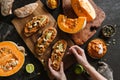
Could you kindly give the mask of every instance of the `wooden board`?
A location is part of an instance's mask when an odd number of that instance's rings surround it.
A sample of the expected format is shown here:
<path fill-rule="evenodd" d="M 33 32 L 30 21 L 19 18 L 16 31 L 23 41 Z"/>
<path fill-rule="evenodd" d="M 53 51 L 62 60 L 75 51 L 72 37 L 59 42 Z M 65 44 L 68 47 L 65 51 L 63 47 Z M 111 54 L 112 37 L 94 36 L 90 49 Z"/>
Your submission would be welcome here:
<path fill-rule="evenodd" d="M 95 4 L 93 0 L 89 0 L 90 4 L 91 3 L 95 10 L 97 16 L 96 17 L 94 21 L 87 23 L 86 27 L 77 33 L 76 33 L 72 35 L 71 36 L 75 43 L 79 45 L 82 45 L 96 33 L 96 31 L 101 25 L 105 18 L 105 14 L 103 10 Z M 63 4 L 63 6 L 62 4 L 63 10 L 65 15 L 71 18 L 76 18 L 77 17 L 76 14 L 75 15 L 73 8 L 72 10 L 71 1 L 69 0 L 62 0 Z"/>
<path fill-rule="evenodd" d="M 12 22 L 14 25 L 17 31 L 26 44 L 27 46 L 30 50 L 35 56 L 36 57 L 42 62 L 43 62 L 42 60 L 44 60 L 44 65 L 43 63 L 43 65 L 48 72 L 49 76 L 51 80 L 54 79 L 53 75 L 52 77 L 48 68 L 48 57 L 49 59 L 51 54 L 52 48 L 52 47 L 55 43 L 57 41 L 61 39 L 63 39 L 67 41 L 68 45 L 67 47 L 68 47 L 66 51 L 67 51 L 70 46 L 74 45 L 70 38 L 67 34 L 62 32 L 62 31 L 57 28 L 56 22 L 54 18 L 52 16 L 44 7 L 44 6 L 41 1 L 37 1 L 37 2 L 39 5 L 37 9 L 33 12 L 33 14 L 25 18 L 19 19 L 21 18 L 16 18 L 12 20 Z M 57 33 L 58 33 L 56 38 L 55 39 L 50 45 L 47 49 L 45 53 L 42 57 L 40 57 L 37 55 L 36 54 L 34 51 L 34 45 L 36 44 L 36 40 L 38 39 L 39 36 L 40 38 L 42 31 L 46 28 L 48 27 L 55 27 L 57 29 Z M 49 24 L 44 28 L 40 30 L 35 34 L 27 38 L 23 33 L 23 30 L 26 23 L 32 19 L 32 17 L 36 16 L 38 15 L 46 15 L 48 16 L 50 20 L 50 24 Z M 69 55 L 65 55 L 63 61 L 65 65 L 65 69 L 67 69 L 70 65 L 74 63 L 75 59 L 74 61 L 72 57 L 74 56 Z M 70 61 L 70 63 L 67 62 Z"/>

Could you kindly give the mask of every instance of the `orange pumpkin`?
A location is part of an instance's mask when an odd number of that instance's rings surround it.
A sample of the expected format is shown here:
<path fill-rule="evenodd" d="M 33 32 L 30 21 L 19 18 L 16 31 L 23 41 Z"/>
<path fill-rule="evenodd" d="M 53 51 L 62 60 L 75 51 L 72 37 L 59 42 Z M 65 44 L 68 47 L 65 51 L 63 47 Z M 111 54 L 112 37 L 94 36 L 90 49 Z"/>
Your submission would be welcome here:
<path fill-rule="evenodd" d="M 5 42 L 0 42 L 0 76 L 9 76 L 19 71 L 22 66 L 24 62 L 24 58 L 25 60 L 24 55 L 21 51 L 20 51 L 18 47 L 14 42 L 8 41 L 3 41 Z"/>
<path fill-rule="evenodd" d="M 59 15 L 57 20 L 58 26 L 61 30 L 67 33 L 73 34 L 76 33 L 85 27 L 86 23 L 86 17 L 79 17 L 75 19 L 69 18 L 66 17 L 68 16 L 60 15 Z"/>
<path fill-rule="evenodd" d="M 71 4 L 74 11 L 78 17 L 87 17 L 87 21 L 90 22 L 88 21 L 92 21 L 96 18 L 96 14 L 94 9 L 90 2 L 87 0 L 71 0 Z"/>

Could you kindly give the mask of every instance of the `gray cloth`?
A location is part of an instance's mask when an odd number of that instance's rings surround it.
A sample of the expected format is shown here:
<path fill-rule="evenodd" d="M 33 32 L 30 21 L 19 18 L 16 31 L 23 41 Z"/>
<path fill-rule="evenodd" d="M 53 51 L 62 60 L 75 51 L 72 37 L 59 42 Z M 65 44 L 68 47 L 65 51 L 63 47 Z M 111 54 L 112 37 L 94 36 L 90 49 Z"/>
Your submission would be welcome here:
<path fill-rule="evenodd" d="M 98 62 L 99 66 L 97 71 L 109 80 L 113 80 L 113 71 L 107 63 L 103 62 Z"/>

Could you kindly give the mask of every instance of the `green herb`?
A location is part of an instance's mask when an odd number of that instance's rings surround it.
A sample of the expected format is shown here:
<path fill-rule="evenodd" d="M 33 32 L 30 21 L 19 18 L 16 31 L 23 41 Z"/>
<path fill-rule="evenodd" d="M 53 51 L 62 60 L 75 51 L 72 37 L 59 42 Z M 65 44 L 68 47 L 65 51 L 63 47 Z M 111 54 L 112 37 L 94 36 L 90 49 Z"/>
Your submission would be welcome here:
<path fill-rule="evenodd" d="M 46 36 L 46 38 L 47 40 L 51 38 L 52 34 L 52 32 L 48 32 Z"/>
<path fill-rule="evenodd" d="M 62 52 L 63 52 L 63 44 L 61 43 L 56 47 Z"/>

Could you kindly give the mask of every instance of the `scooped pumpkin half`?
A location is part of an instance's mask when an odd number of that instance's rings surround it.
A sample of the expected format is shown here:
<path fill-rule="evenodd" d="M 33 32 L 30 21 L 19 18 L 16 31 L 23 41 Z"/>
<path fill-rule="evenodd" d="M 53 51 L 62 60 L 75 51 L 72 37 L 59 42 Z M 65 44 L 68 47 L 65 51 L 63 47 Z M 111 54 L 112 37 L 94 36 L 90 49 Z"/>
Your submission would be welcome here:
<path fill-rule="evenodd" d="M 22 47 L 23 46 L 19 47 L 13 42 L 9 41 L 3 41 L 5 42 L 0 42 L 0 76 L 9 76 L 13 74 L 14 74 L 19 71 L 22 66 L 23 66 L 24 60 L 25 59 L 24 56 L 23 52 L 26 52 L 23 50 L 26 50 Z"/>
<path fill-rule="evenodd" d="M 88 0 L 71 0 L 71 4 L 74 11 L 78 17 L 82 17 L 80 16 L 85 17 L 87 17 L 87 21 L 89 22 L 94 20 L 96 17 L 96 13 L 93 6 L 92 5 Z"/>
<path fill-rule="evenodd" d="M 63 31 L 67 33 L 73 34 L 78 32 L 86 26 L 86 17 L 79 17 L 74 19 L 70 18 L 67 18 L 67 16 L 60 14 L 58 17 L 57 21 L 58 25 L 59 28 Z"/>

